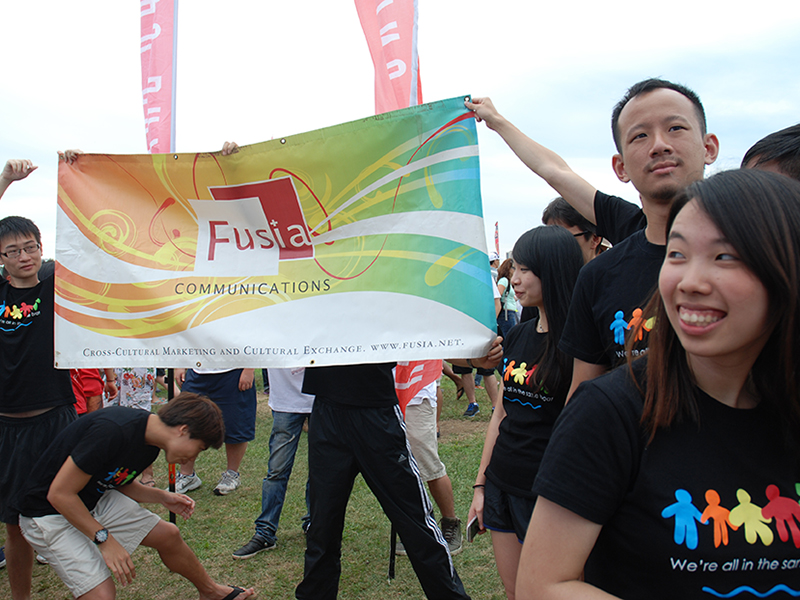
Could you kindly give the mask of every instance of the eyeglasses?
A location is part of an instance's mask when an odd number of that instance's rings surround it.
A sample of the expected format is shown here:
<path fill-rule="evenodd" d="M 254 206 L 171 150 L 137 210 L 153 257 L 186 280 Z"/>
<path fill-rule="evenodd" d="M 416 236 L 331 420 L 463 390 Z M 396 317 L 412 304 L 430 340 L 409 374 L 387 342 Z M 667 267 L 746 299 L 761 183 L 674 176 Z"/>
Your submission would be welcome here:
<path fill-rule="evenodd" d="M 20 249 L 13 249 L 3 253 L 0 253 L 0 256 L 13 259 L 18 259 L 23 251 L 29 256 L 35 253 L 40 250 L 41 246 L 39 243 L 31 244 Z"/>
<path fill-rule="evenodd" d="M 584 236 L 587 234 L 591 233 L 590 231 L 586 230 L 573 234 L 572 233 L 573 237 L 579 237 Z"/>

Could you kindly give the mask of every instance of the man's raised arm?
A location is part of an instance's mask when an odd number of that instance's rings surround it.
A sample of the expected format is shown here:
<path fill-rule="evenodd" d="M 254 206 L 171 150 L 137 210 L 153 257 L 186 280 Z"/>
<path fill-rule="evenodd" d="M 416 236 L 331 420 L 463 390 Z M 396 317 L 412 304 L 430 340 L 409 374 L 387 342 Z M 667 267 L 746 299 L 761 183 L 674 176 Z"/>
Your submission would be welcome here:
<path fill-rule="evenodd" d="M 531 139 L 498 113 L 490 99 L 491 98 L 473 98 L 472 102 L 466 101 L 464 106 L 475 112 L 477 121 L 485 121 L 488 127 L 498 133 L 524 164 L 556 190 L 564 199 L 588 220 L 595 224 L 594 201 L 596 188 L 575 173 L 559 155 Z"/>

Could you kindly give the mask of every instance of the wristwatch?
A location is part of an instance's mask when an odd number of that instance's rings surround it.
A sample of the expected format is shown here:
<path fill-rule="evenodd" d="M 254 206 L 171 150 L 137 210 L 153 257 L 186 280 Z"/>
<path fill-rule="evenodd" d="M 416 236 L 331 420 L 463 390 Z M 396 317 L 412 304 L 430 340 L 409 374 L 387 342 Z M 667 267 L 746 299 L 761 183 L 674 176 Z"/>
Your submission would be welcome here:
<path fill-rule="evenodd" d="M 102 528 L 95 533 L 94 539 L 94 543 L 98 545 L 103 543 L 107 541 L 109 534 L 108 530 L 106 528 Z"/>

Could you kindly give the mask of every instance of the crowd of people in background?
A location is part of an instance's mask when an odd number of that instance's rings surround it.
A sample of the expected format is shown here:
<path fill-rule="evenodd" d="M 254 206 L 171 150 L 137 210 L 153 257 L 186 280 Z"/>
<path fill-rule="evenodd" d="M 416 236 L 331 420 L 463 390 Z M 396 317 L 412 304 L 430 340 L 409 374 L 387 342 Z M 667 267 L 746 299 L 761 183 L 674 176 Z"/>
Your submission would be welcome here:
<path fill-rule="evenodd" d="M 652 78 L 631 86 L 612 111 L 613 170 L 621 182 L 632 182 L 642 207 L 595 189 L 554 152 L 534 141 L 502 116 L 489 98 L 474 98 L 464 104 L 559 194 L 544 210 L 542 223 L 519 237 L 509 258 L 488 254 L 498 336 L 485 356 L 463 359 L 268 370 L 272 426 L 260 504 L 252 538 L 231 554 L 240 561 L 277 547 L 277 531 L 301 434 L 308 430 L 304 574 L 295 591 L 298 599 L 329 600 L 338 596 L 346 508 L 356 476 L 361 474 L 400 537 L 394 551 L 408 558 L 428 599 L 470 598 L 451 558 L 463 551 L 462 524 L 447 469 L 438 452 L 441 376 L 453 379 L 457 400 L 467 396 L 466 419 L 479 413 L 474 372 L 481 376 L 492 409 L 466 520 L 473 532 L 490 532 L 497 571 L 508 600 L 593 597 L 672 598 L 727 597 L 742 592 L 778 598 L 800 595 L 800 392 L 797 371 L 800 336 L 800 125 L 790 126 L 755 143 L 742 159 L 742 168 L 704 177 L 705 167 L 715 162 L 721 142 L 708 129 L 701 99 L 687 86 Z M 254 589 L 219 584 L 210 577 L 175 527 L 139 505 L 155 502 L 188 519 L 196 506 L 188 494 L 202 485 L 193 464 L 203 450 L 225 446 L 227 465 L 212 493 L 222 497 L 238 490 L 247 444 L 256 438 L 255 369 L 177 371 L 178 395 L 155 412 L 152 399 L 165 374 L 153 368 L 59 370 L 53 367 L 54 274 L 42 265 L 41 234 L 28 218 L 0 219 L 0 307 L 0 516 L 6 525 L 4 557 L 13 600 L 30 600 L 34 555 L 50 565 L 77 599 L 111 598 L 136 575 L 131 555 L 139 544 L 155 548 L 166 566 L 192 582 L 202 600 L 242 600 L 256 595 Z M 180 467 L 174 492 L 157 487 L 151 467 L 160 451 Z M 0 194 L 37 168 L 28 160 L 9 160 L 0 174 Z M 397 394 L 411 372 L 426 372 L 427 384 L 401 405 Z M 437 523 L 425 483 L 442 517 Z M 238 151 L 235 144 L 225 142 L 223 156 Z M 67 151 L 62 160 L 79 160 L 79 152 Z"/>

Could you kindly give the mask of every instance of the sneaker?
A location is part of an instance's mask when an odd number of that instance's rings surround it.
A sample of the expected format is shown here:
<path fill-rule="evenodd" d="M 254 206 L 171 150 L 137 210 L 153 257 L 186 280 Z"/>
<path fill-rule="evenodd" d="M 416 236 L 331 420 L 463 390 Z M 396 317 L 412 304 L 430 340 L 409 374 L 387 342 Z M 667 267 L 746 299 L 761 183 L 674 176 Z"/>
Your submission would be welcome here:
<path fill-rule="evenodd" d="M 240 486 L 240 474 L 237 472 L 229 469 L 223 473 L 216 487 L 214 488 L 213 493 L 218 496 L 227 495 Z"/>
<path fill-rule="evenodd" d="M 399 556 L 407 556 L 407 553 L 402 542 L 398 537 L 395 544 L 395 554 Z"/>
<path fill-rule="evenodd" d="M 36 561 L 40 564 L 45 565 L 49 564 L 49 562 L 45 557 L 40 554 L 36 554 Z"/>
<path fill-rule="evenodd" d="M 459 518 L 451 518 L 443 517 L 439 524 L 444 537 L 447 542 L 451 556 L 455 556 L 461 552 L 463 548 L 462 542 L 461 521 Z"/>
<path fill-rule="evenodd" d="M 196 489 L 202 485 L 202 481 L 194 471 L 191 475 L 185 475 L 179 472 L 176 475 L 175 489 L 176 493 L 183 494 Z"/>
<path fill-rule="evenodd" d="M 248 559 L 262 551 L 269 550 L 276 548 L 276 542 L 266 542 L 254 536 L 251 540 L 233 553 L 233 558 L 240 560 Z"/>
<path fill-rule="evenodd" d="M 469 403 L 467 408 L 463 415 L 463 416 L 468 417 L 473 417 L 480 412 L 479 408 L 478 403 Z"/>

